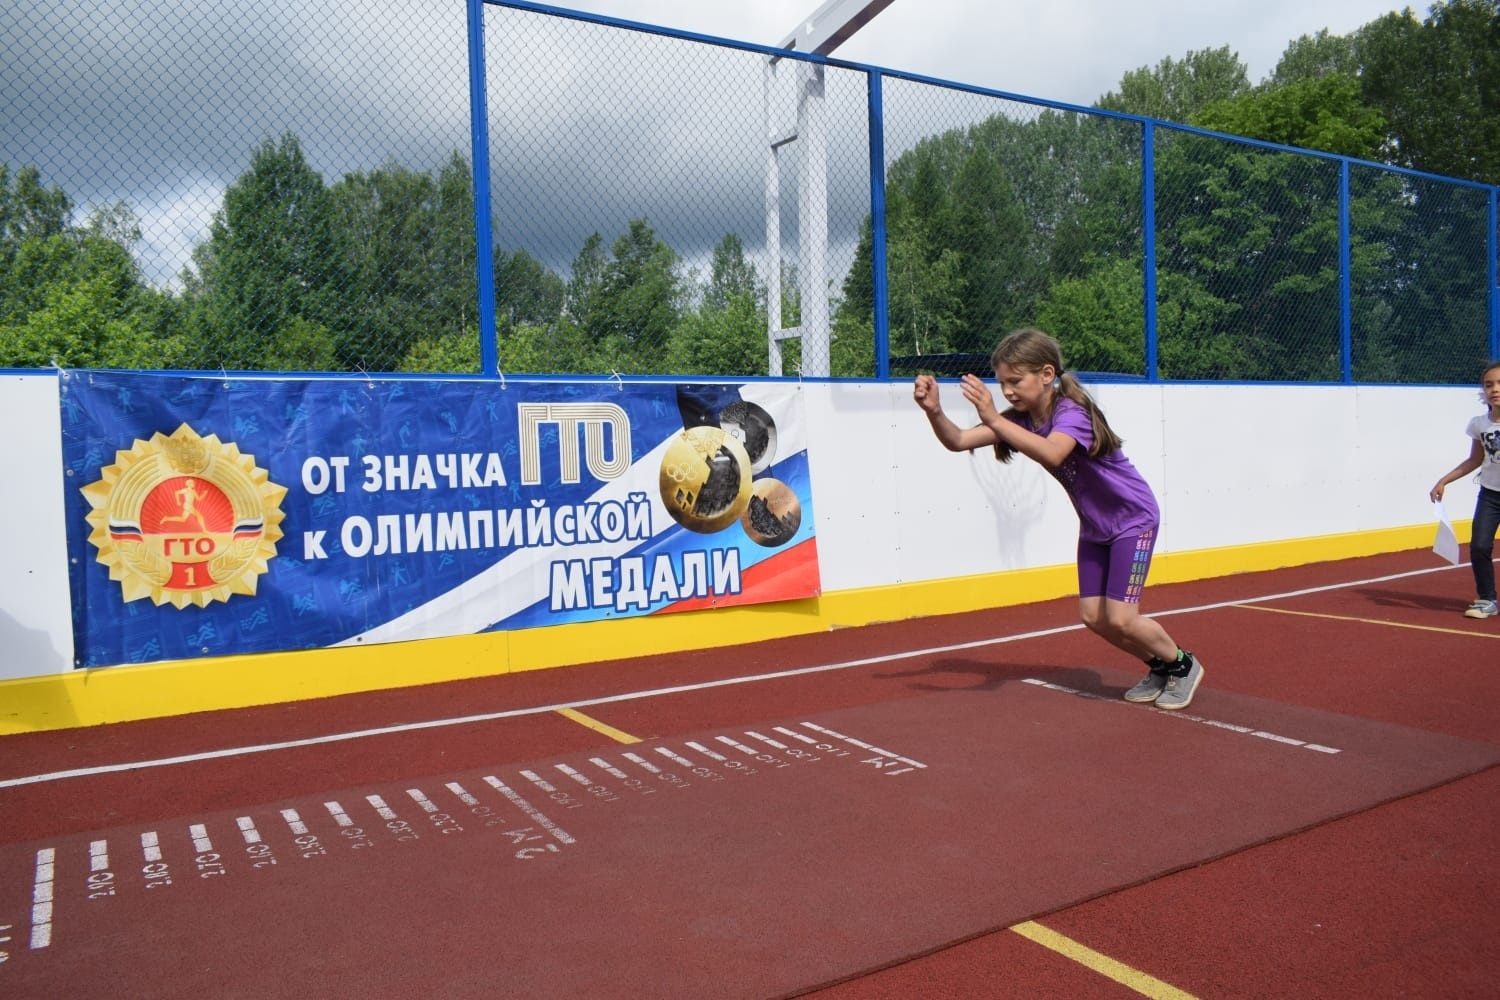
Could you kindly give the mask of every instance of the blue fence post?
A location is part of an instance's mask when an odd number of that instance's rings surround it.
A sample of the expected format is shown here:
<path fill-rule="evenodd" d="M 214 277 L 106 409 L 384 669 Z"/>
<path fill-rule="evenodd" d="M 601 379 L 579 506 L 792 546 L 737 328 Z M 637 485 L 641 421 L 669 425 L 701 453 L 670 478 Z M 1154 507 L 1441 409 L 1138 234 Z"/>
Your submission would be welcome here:
<path fill-rule="evenodd" d="M 890 355 L 889 332 L 886 231 L 884 187 L 884 142 L 882 73 L 872 70 L 868 75 L 868 112 L 872 249 L 871 259 L 873 288 L 873 331 L 875 351 L 875 378 L 884 380 L 890 377 L 889 362 Z"/>
<path fill-rule="evenodd" d="M 1487 268 L 1489 291 L 1489 358 L 1500 359 L 1500 188 L 1491 187 L 1489 191 L 1489 222 L 1487 244 Z"/>
<path fill-rule="evenodd" d="M 476 249 L 479 330 L 482 374 L 499 375 L 493 256 L 493 244 L 485 72 L 484 29 L 484 0 L 467 0 L 467 17 L 471 118 L 472 179 Z"/>
<path fill-rule="evenodd" d="M 1350 164 L 1348 158 L 1341 158 L 1340 163 L 1339 215 L 1339 311 L 1342 381 L 1346 384 L 1353 383 L 1352 332 L 1352 263 L 1350 217 Z"/>
<path fill-rule="evenodd" d="M 1158 381 L 1157 302 L 1154 165 L 1154 128 L 1151 122 L 1145 120 L 1142 124 L 1143 132 L 1142 161 L 1143 235 L 1143 279 L 1145 354 L 1145 376 L 1148 381 Z"/>

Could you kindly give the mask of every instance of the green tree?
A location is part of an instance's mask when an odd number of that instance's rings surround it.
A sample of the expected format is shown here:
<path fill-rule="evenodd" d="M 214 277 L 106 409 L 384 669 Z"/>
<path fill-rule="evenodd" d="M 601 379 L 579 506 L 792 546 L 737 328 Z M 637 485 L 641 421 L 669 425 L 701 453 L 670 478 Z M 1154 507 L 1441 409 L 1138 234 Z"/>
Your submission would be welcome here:
<path fill-rule="evenodd" d="M 11 321 L 37 307 L 45 297 L 45 287 L 57 266 L 38 274 L 37 248 L 53 237 L 61 236 L 70 229 L 72 202 L 61 188 L 46 188 L 41 181 L 39 171 L 33 166 L 22 167 L 12 178 L 10 164 L 0 163 L 0 322 Z M 30 259 L 17 266 L 24 247 L 28 249 Z M 53 245 L 52 257 L 65 248 L 65 243 Z"/>
<path fill-rule="evenodd" d="M 12 179 L 10 164 L 0 163 L 0 254 L 5 254 L 7 263 L 20 241 L 28 237 L 42 238 L 61 234 L 69 227 L 73 205 L 66 193 L 60 188 L 43 187 L 38 169 L 34 166 L 22 167 Z"/>
<path fill-rule="evenodd" d="M 1325 28 L 1312 35 L 1303 35 L 1289 44 L 1265 84 L 1272 88 L 1309 80 L 1317 80 L 1337 72 L 1356 79 L 1361 73 L 1354 37 L 1333 35 Z"/>
<path fill-rule="evenodd" d="M 1391 139 L 1385 154 L 1390 163 L 1443 175 L 1492 184 L 1500 183 L 1500 0 L 1437 0 L 1426 19 L 1419 22 L 1408 7 L 1403 13 L 1390 13 L 1363 27 L 1357 35 L 1356 48 L 1362 71 L 1361 84 L 1365 102 L 1382 112 L 1388 124 Z"/>
<path fill-rule="evenodd" d="M 1489 191 L 1430 179 L 1386 173 L 1361 183 L 1380 192 L 1380 198 L 1361 197 L 1350 209 L 1360 211 L 1353 228 L 1357 235 L 1353 285 L 1356 378 L 1400 382 L 1467 383 L 1488 355 L 1489 303 L 1494 276 L 1484 266 L 1489 210 Z M 1367 258 L 1377 267 L 1365 267 Z"/>
<path fill-rule="evenodd" d="M 889 318 L 892 356 L 988 352 L 1007 329 L 1034 323 L 1058 280 L 1079 279 L 1122 262 L 1139 270 L 1142 258 L 1140 125 L 1102 116 L 1048 111 L 1027 122 L 1000 115 L 925 139 L 896 159 L 887 172 L 886 219 Z M 836 358 L 847 351 L 846 363 L 855 368 L 873 353 L 855 346 L 873 330 L 872 228 L 864 225 L 834 323 Z M 1138 300 L 1119 324 L 1141 326 L 1144 308 Z"/>
<path fill-rule="evenodd" d="M 349 174 L 329 190 L 339 230 L 333 244 L 347 254 L 338 270 L 347 277 L 329 293 L 351 341 L 338 345 L 337 357 L 351 359 L 367 370 L 393 368 L 417 339 L 435 334 L 474 332 L 476 327 L 477 285 L 470 171 L 465 161 L 455 153 L 435 176 L 391 164 L 373 172 Z"/>
<path fill-rule="evenodd" d="M 626 232 L 617 239 L 607 260 L 600 257 L 594 244 L 594 253 L 579 259 L 590 269 L 602 262 L 597 281 L 586 286 L 586 308 L 576 319 L 603 371 L 644 373 L 661 371 L 665 347 L 679 316 L 683 294 L 677 253 L 658 238 L 645 219 L 632 220 Z M 575 267 L 575 280 L 582 279 Z"/>
<path fill-rule="evenodd" d="M 588 327 L 599 310 L 607 259 L 602 236 L 596 231 L 588 236 L 573 261 L 566 286 L 565 305 L 567 315 L 578 325 Z"/>
<path fill-rule="evenodd" d="M 1285 380 L 1335 380 L 1340 377 L 1338 224 L 1339 218 L 1339 170 L 1336 162 L 1193 134 L 1178 136 L 1157 150 L 1157 251 L 1159 304 L 1175 293 L 1188 299 L 1175 305 L 1186 315 L 1213 315 L 1228 323 L 1246 367 L 1219 377 Z M 1214 362 L 1192 356 L 1202 339 L 1173 343 L 1174 330 L 1158 327 L 1161 359 L 1175 359 L 1176 369 L 1163 365 L 1162 373 L 1174 377 L 1220 364 L 1224 352 L 1214 351 Z M 1203 305 L 1212 302 L 1234 303 L 1233 313 Z"/>
<path fill-rule="evenodd" d="M 1039 305 L 1036 317 L 1037 325 L 1058 337 L 1069 367 L 1078 371 L 1144 374 L 1145 347 L 1143 301 L 1143 273 L 1138 262 L 1120 259 L 1090 270 L 1082 276 L 1065 278 L 1055 283 L 1044 301 Z"/>
<path fill-rule="evenodd" d="M 887 273 L 891 353 L 899 355 L 943 354 L 956 352 L 965 346 L 964 301 L 965 282 L 961 251 L 951 246 L 935 247 L 926 226 L 910 212 L 898 212 L 893 224 L 887 258 Z"/>
<path fill-rule="evenodd" d="M 1234 52 L 1226 46 L 1215 49 L 1189 51 L 1181 61 L 1166 56 L 1155 68 L 1144 67 L 1126 73 L 1122 78 L 1119 91 L 1108 92 L 1094 105 L 1100 109 L 1182 123 L 1186 123 L 1201 109 L 1215 102 L 1234 98 L 1251 89 L 1247 69 Z"/>
<path fill-rule="evenodd" d="M 746 257 L 743 242 L 737 234 L 727 233 L 716 246 L 711 256 L 710 279 L 704 294 L 704 305 L 710 309 L 722 309 L 738 298 L 747 297 L 764 304 L 766 290 L 753 265 Z"/>
<path fill-rule="evenodd" d="M 733 376 L 766 374 L 768 367 L 766 289 L 744 252 L 743 242 L 735 233 L 726 234 L 715 247 L 711 259 L 709 279 L 696 310 L 685 313 L 672 331 L 667 349 L 665 369 L 672 373 Z"/>
<path fill-rule="evenodd" d="M 0 366 L 28 368 L 51 367 L 153 368 L 171 364 L 180 356 L 181 342 L 175 335 L 177 313 L 169 297 L 143 284 L 131 250 L 140 237 L 139 223 L 129 208 L 121 202 L 95 209 L 82 227 L 72 223 L 72 200 L 60 189 L 43 187 L 35 167 L 21 168 L 12 184 L 8 166 L 0 165 L 0 350 Z"/>
<path fill-rule="evenodd" d="M 439 333 L 416 339 L 409 348 L 398 369 L 403 372 L 424 373 L 453 373 L 478 374 L 481 370 L 480 343 L 476 330 Z"/>
<path fill-rule="evenodd" d="M 197 274 L 188 286 L 193 308 L 194 367 L 261 370 L 269 357 L 285 359 L 288 352 L 275 342 L 280 338 L 300 339 L 307 328 L 291 325 L 294 318 L 326 328 L 347 350 L 335 362 L 338 367 L 379 367 L 378 361 L 365 354 L 351 334 L 357 327 L 357 318 L 344 312 L 341 291 L 348 280 L 337 207 L 321 176 L 308 165 L 299 141 L 288 132 L 277 141 L 268 140 L 254 149 L 249 170 L 225 191 L 224 203 L 211 224 L 209 240 L 194 251 Z M 309 357 L 286 367 L 311 369 L 325 361 L 320 357 Z"/>
<path fill-rule="evenodd" d="M 525 250 L 510 252 L 497 249 L 493 255 L 498 323 L 502 329 L 521 324 L 543 326 L 557 322 L 564 309 L 568 291 L 562 279 Z"/>
<path fill-rule="evenodd" d="M 1374 159 L 1379 155 L 1385 134 L 1385 120 L 1380 112 L 1362 104 L 1359 80 L 1344 73 L 1336 72 L 1257 90 L 1207 106 L 1193 117 L 1193 125 L 1214 131 L 1362 159 Z"/>

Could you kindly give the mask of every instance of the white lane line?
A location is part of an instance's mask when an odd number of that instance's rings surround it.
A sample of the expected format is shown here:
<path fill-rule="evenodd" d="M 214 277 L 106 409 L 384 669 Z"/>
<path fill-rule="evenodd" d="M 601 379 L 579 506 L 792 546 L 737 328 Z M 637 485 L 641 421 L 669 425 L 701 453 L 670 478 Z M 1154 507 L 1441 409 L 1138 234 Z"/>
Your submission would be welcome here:
<path fill-rule="evenodd" d="M 481 805 L 480 801 L 463 787 L 462 785 L 455 781 L 446 783 L 445 787 L 458 798 L 465 805 L 471 808 L 477 807 Z"/>
<path fill-rule="evenodd" d="M 850 736 L 811 722 L 803 722 L 801 725 L 832 738 L 881 756 L 909 765 L 908 769 L 925 769 L 926 765 L 918 761 L 895 753 Z M 893 774 L 902 772 L 887 772 Z"/>
<path fill-rule="evenodd" d="M 280 814 L 293 834 L 299 836 L 308 835 L 309 829 L 302 819 L 299 812 L 294 808 L 285 808 L 280 810 Z"/>
<path fill-rule="evenodd" d="M 605 759 L 601 757 L 591 757 L 590 762 L 602 769 L 608 774 L 619 779 L 628 779 L 629 775 L 625 772 L 614 766 Z"/>
<path fill-rule="evenodd" d="M 554 768 L 573 780 L 578 783 L 586 787 L 590 787 L 595 784 L 588 777 L 569 765 L 560 763 L 554 764 Z"/>
<path fill-rule="evenodd" d="M 685 745 L 718 762 L 725 762 L 729 759 L 725 755 L 720 754 L 697 741 L 687 741 Z"/>
<path fill-rule="evenodd" d="M 728 736 L 721 735 L 714 738 L 719 742 L 729 746 L 748 756 L 755 756 L 757 751 L 750 747 Z"/>
<path fill-rule="evenodd" d="M 516 792 L 495 776 L 487 775 L 481 779 L 501 793 L 514 805 L 540 826 L 547 830 L 555 839 L 564 844 L 571 844 L 577 842 L 568 834 Z"/>
<path fill-rule="evenodd" d="M 664 773 L 661 769 L 634 752 L 626 752 L 621 755 L 653 775 L 660 775 Z"/>
<path fill-rule="evenodd" d="M 1285 745 L 1312 750 L 1326 754 L 1338 754 L 1342 750 L 1331 747 L 1244 726 L 1206 718 L 1181 711 L 1156 710 L 1155 714 L 1162 715 L 1258 738 Z M 1034 678 L 1024 678 L 1023 683 L 1088 699 L 1126 706 L 1130 704 L 1114 697 L 1109 697 Z"/>
<path fill-rule="evenodd" d="M 692 761 L 671 749 L 668 747 L 660 746 L 655 749 L 657 753 L 680 765 L 691 769 L 697 766 Z"/>
<path fill-rule="evenodd" d="M 388 821 L 394 821 L 399 819 L 396 813 L 389 806 L 382 796 L 375 794 L 365 796 L 366 799 L 382 819 Z"/>
<path fill-rule="evenodd" d="M 247 846 L 252 846 L 261 842 L 262 838 L 252 818 L 247 816 L 237 817 L 236 823 Z"/>
<path fill-rule="evenodd" d="M 1041 630 L 786 670 L 626 693 L 541 706 L 396 725 L 280 742 L 244 746 L 150 760 L 88 767 L 0 780 L 0 789 L 51 782 L 72 778 L 95 776 L 351 741 L 360 739 L 479 723 L 713 689 L 888 663 L 1039 638 L 1081 630 L 1082 623 Z M 1451 570 L 1449 565 L 1254 597 L 1244 597 L 1208 604 L 1153 612 L 1149 617 L 1160 618 L 1278 600 L 1386 582 Z"/>
<path fill-rule="evenodd" d="M 45 848 L 36 852 L 30 941 L 29 945 L 32 950 L 46 948 L 51 944 L 55 870 L 55 848 Z"/>
<path fill-rule="evenodd" d="M 412 788 L 406 790 L 407 795 L 422 809 L 424 813 L 431 815 L 435 814 L 439 811 L 437 805 L 419 789 Z"/>

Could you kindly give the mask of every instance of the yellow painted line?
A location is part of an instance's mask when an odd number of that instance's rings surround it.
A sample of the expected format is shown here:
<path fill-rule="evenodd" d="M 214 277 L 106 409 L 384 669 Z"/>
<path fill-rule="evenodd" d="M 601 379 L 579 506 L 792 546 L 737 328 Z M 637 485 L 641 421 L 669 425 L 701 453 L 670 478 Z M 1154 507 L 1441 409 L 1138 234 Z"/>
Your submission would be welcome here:
<path fill-rule="evenodd" d="M 1300 611 L 1247 604 L 1235 604 L 1234 607 L 1280 614 L 1362 623 L 1457 635 L 1490 638 L 1500 638 L 1500 633 L 1483 632 L 1413 624 L 1366 618 Z"/>
<path fill-rule="evenodd" d="M 1010 927 L 1014 932 L 1102 975 L 1154 1000 L 1196 1000 L 1192 995 L 1108 957 L 1033 921 L 1027 921 Z"/>
<path fill-rule="evenodd" d="M 627 744 L 640 743 L 640 739 L 575 710 L 570 708 L 556 709 L 558 714 L 609 737 L 621 743 Z"/>

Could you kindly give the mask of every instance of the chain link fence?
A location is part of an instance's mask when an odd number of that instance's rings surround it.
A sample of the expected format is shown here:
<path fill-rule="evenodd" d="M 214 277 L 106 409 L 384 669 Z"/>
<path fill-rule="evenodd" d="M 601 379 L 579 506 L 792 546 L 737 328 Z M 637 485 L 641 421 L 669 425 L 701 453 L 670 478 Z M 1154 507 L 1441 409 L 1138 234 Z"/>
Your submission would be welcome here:
<path fill-rule="evenodd" d="M 985 368 L 991 347 L 1007 329 L 1034 324 L 1059 336 L 1072 369 L 1123 378 L 1343 382 L 1468 383 L 1497 342 L 1496 189 L 1169 125 L 531 5 L 450 0 L 347 0 L 314 8 L 288 0 L 38 1 L 0 11 L 5 59 L 0 69 L 0 366 L 467 374 L 902 377 Z"/>

